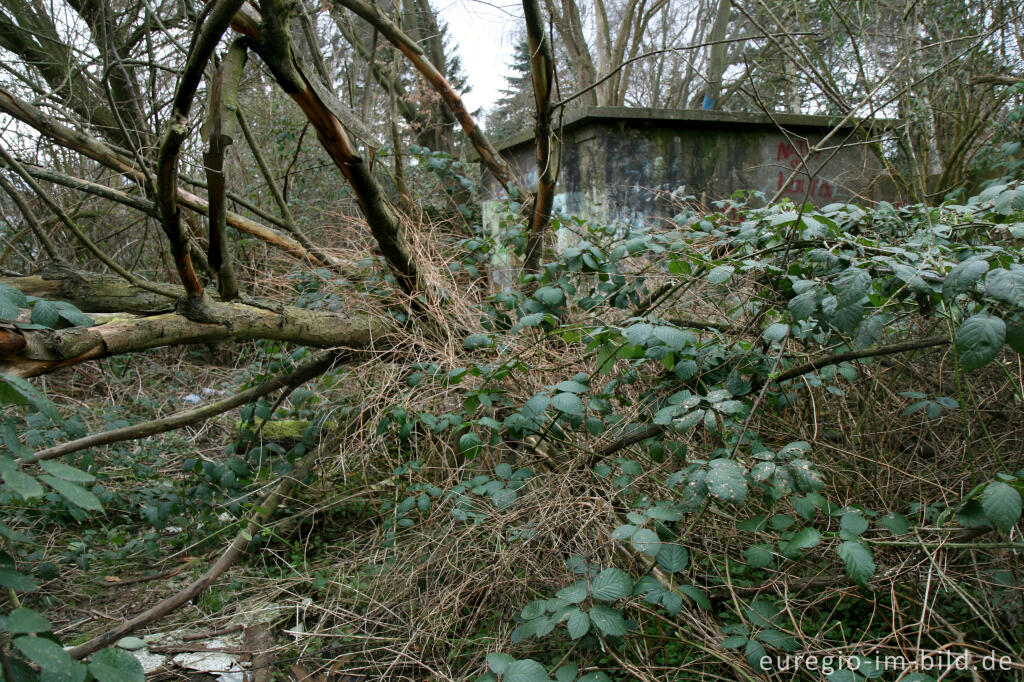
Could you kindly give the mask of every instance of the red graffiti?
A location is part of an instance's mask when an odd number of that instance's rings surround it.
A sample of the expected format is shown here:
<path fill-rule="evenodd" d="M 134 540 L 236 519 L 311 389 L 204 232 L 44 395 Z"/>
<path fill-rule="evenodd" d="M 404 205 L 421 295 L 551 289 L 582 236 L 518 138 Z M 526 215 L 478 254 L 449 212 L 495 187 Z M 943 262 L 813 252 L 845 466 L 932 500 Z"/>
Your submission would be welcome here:
<path fill-rule="evenodd" d="M 815 178 L 795 177 L 787 184 L 790 174 L 781 169 L 778 174 L 777 189 L 784 189 L 784 194 L 805 196 L 821 199 L 831 199 L 833 195 L 833 188 L 830 182 Z M 809 147 L 805 141 L 796 141 L 793 145 L 786 141 L 779 142 L 776 160 L 793 170 L 799 169 L 805 158 L 809 161 L 817 159 L 822 153 L 818 152 L 809 156 Z"/>

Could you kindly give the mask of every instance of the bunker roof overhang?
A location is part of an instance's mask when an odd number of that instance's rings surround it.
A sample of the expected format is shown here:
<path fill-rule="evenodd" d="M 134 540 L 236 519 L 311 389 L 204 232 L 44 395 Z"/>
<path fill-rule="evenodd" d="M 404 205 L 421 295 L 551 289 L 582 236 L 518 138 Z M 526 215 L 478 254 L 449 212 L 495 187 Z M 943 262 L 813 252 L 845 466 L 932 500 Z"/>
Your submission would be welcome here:
<path fill-rule="evenodd" d="M 634 127 L 646 126 L 664 128 L 705 128 L 783 129 L 796 133 L 804 131 L 822 133 L 837 127 L 845 131 L 852 131 L 859 127 L 876 134 L 897 129 L 903 122 L 898 119 L 873 118 L 865 120 L 852 115 L 845 121 L 843 116 L 782 113 L 768 114 L 703 110 L 620 107 L 599 107 L 593 106 L 571 110 L 560 120 L 556 118 L 554 122 L 555 129 L 565 132 L 590 124 L 612 125 L 618 123 Z M 499 141 L 495 145 L 499 151 L 513 148 L 534 141 L 535 135 L 531 128 Z"/>

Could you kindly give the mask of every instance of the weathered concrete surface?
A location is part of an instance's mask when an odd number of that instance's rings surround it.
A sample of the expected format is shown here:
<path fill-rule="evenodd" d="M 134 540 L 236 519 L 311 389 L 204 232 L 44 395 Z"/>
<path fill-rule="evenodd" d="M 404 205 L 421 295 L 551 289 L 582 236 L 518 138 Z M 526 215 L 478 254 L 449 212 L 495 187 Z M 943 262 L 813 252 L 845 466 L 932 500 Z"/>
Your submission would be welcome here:
<path fill-rule="evenodd" d="M 799 203 L 805 201 L 818 205 L 839 202 L 891 199 L 882 164 L 854 132 L 852 124 L 841 129 L 830 139 L 828 148 L 813 155 L 801 168 L 810 146 L 816 144 L 840 121 L 829 117 L 780 114 L 769 116 L 720 112 L 591 107 L 567 115 L 563 125 L 562 169 L 554 209 L 605 223 L 647 224 L 678 214 L 679 198 L 689 195 L 707 201 L 728 197 L 738 190 L 760 190 L 768 199 L 786 184 L 790 173 L 798 171 L 782 195 Z M 497 146 L 504 156 L 529 184 L 536 184 L 537 172 L 532 133 L 525 133 Z M 499 184 L 484 172 L 485 216 L 493 214 L 493 202 L 504 199 Z M 895 122 L 883 121 L 876 123 L 880 130 Z"/>

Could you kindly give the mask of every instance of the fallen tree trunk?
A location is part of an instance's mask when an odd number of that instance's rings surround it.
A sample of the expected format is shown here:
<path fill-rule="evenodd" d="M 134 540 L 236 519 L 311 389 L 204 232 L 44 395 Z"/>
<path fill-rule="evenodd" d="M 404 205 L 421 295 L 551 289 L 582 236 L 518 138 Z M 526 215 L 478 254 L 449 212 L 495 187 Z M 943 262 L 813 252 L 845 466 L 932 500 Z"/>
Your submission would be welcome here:
<path fill-rule="evenodd" d="M 339 313 L 308 310 L 289 306 L 263 307 L 254 304 L 207 301 L 203 309 L 203 320 L 191 319 L 177 312 L 141 317 L 128 315 L 114 318 L 93 327 L 73 327 L 59 330 L 0 328 L 0 372 L 23 377 L 35 376 L 85 361 L 172 345 L 213 343 L 231 340 L 242 341 L 269 339 L 316 347 L 366 348 L 386 333 L 386 326 L 381 318 L 361 313 Z"/>
<path fill-rule="evenodd" d="M 173 311 L 175 304 L 174 299 L 140 288 L 117 276 L 77 270 L 57 265 L 48 265 L 36 274 L 17 277 L 0 277 L 0 282 L 18 289 L 27 295 L 68 302 L 85 312 L 146 314 Z M 180 286 L 167 285 L 170 290 L 177 292 L 179 297 L 185 295 Z"/>

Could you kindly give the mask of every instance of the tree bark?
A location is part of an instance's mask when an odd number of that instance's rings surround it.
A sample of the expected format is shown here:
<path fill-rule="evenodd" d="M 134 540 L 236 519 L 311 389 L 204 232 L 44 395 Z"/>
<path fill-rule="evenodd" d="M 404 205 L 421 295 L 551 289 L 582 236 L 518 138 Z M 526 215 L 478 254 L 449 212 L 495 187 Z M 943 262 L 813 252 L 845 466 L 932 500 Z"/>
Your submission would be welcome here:
<path fill-rule="evenodd" d="M 195 321 L 178 312 L 143 317 L 131 316 L 117 317 L 92 327 L 73 327 L 59 330 L 0 328 L 0 372 L 23 377 L 36 376 L 89 360 L 172 345 L 213 343 L 230 340 L 239 341 L 270 339 L 317 347 L 365 348 L 386 334 L 385 323 L 379 317 L 361 313 L 332 313 L 285 306 L 266 308 L 250 304 L 207 301 L 203 309 L 208 321 Z"/>

